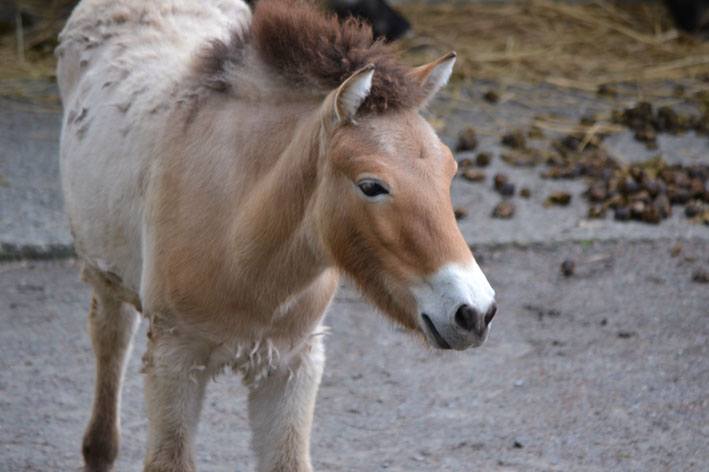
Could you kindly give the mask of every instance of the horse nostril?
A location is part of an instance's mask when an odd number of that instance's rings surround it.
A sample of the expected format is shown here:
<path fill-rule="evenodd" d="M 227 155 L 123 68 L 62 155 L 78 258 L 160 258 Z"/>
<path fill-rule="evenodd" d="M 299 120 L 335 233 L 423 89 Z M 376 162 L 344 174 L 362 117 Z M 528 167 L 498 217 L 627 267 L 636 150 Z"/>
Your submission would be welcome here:
<path fill-rule="evenodd" d="M 497 306 L 495 302 L 493 302 L 491 306 L 487 312 L 485 316 L 485 322 L 488 326 L 493 319 L 495 315 L 497 310 Z"/>
<path fill-rule="evenodd" d="M 467 331 L 471 331 L 475 328 L 476 322 L 476 318 L 479 316 L 477 311 L 469 305 L 464 304 L 460 306 L 456 312 L 455 316 L 455 320 L 458 325 Z"/>

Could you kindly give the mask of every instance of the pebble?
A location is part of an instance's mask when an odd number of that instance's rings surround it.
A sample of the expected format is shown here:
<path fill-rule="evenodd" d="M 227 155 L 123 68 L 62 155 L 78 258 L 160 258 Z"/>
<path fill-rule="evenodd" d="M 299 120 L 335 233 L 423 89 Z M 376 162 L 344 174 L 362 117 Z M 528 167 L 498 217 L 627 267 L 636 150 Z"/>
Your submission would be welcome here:
<path fill-rule="evenodd" d="M 515 185 L 510 182 L 505 182 L 497 188 L 497 190 L 502 196 L 509 197 L 514 195 L 515 191 Z"/>
<path fill-rule="evenodd" d="M 690 201 L 685 207 L 685 216 L 689 218 L 693 218 L 702 213 L 703 207 L 702 203 L 697 201 Z"/>
<path fill-rule="evenodd" d="M 485 152 L 480 152 L 476 157 L 475 161 L 477 166 L 481 167 L 485 167 L 489 165 L 492 159 L 492 157 L 489 153 Z"/>
<path fill-rule="evenodd" d="M 547 206 L 555 205 L 564 206 L 568 206 L 572 198 L 570 193 L 562 191 L 558 192 L 554 192 L 548 196 L 544 204 Z"/>
<path fill-rule="evenodd" d="M 588 213 L 588 217 L 591 218 L 601 218 L 605 217 L 606 212 L 606 208 L 604 205 L 600 204 L 594 204 L 589 207 Z"/>
<path fill-rule="evenodd" d="M 465 169 L 466 169 L 472 166 L 473 165 L 473 161 L 471 159 L 467 158 L 464 158 L 459 161 L 458 162 L 460 168 Z"/>
<path fill-rule="evenodd" d="M 709 283 L 709 269 L 705 268 L 696 269 L 692 276 L 692 280 L 699 283 Z"/>
<path fill-rule="evenodd" d="M 509 177 L 505 174 L 496 174 L 493 181 L 494 183 L 494 189 L 499 190 L 502 185 L 509 182 Z"/>
<path fill-rule="evenodd" d="M 459 134 L 457 143 L 456 148 L 457 151 L 468 151 L 473 150 L 477 147 L 478 143 L 477 138 L 475 131 L 472 127 L 468 127 Z"/>
<path fill-rule="evenodd" d="M 619 221 L 626 221 L 630 219 L 630 212 L 629 212 L 627 207 L 622 207 L 622 206 L 615 209 L 614 218 Z"/>
<path fill-rule="evenodd" d="M 491 89 L 488 89 L 483 95 L 483 99 L 489 103 L 496 104 L 499 100 L 499 94 L 495 91 Z"/>
<path fill-rule="evenodd" d="M 515 208 L 511 202 L 503 201 L 498 203 L 493 210 L 492 215 L 493 218 L 508 219 L 512 218 L 514 216 Z"/>
<path fill-rule="evenodd" d="M 480 182 L 485 180 L 485 175 L 483 172 L 473 169 L 465 169 L 461 175 L 465 179 L 471 182 Z"/>
<path fill-rule="evenodd" d="M 520 130 L 515 130 L 507 134 L 502 137 L 501 142 L 504 145 L 512 148 L 519 149 L 526 147 L 526 140 L 524 135 Z"/>
<path fill-rule="evenodd" d="M 563 275 L 568 277 L 569 276 L 573 275 L 575 270 L 575 261 L 571 259 L 567 259 L 562 262 L 561 267 L 561 271 Z"/>

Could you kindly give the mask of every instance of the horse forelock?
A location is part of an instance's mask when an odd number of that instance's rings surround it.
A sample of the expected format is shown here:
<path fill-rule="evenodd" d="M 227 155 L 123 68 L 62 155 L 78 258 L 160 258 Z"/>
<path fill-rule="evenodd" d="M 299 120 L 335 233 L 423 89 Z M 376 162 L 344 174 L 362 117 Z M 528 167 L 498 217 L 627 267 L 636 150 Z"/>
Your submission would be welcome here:
<path fill-rule="evenodd" d="M 369 64 L 374 64 L 375 70 L 370 93 L 360 107 L 360 113 L 417 107 L 423 100 L 424 92 L 421 86 L 410 73 L 411 69 L 400 62 L 392 49 L 381 41 L 375 41 L 370 26 L 357 19 L 351 18 L 341 22 L 334 14 L 326 16 L 309 3 L 298 0 L 260 0 L 256 5 L 249 30 L 245 32 L 238 30 L 233 31 L 228 41 L 215 40 L 200 54 L 197 66 L 202 82 L 212 89 L 224 91 L 230 88 L 229 69 L 243 60 L 247 46 L 251 47 L 258 57 L 269 69 L 272 74 L 283 77 L 292 85 L 307 87 L 315 86 L 325 93 L 336 88 L 354 72 Z"/>

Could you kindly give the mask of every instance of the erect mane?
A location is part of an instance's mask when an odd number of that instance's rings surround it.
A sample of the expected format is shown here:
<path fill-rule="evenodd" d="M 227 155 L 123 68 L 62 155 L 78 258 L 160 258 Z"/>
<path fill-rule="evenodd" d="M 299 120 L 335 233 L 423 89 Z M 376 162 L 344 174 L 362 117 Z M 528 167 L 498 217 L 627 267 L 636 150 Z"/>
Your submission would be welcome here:
<path fill-rule="evenodd" d="M 355 71 L 369 64 L 374 64 L 375 68 L 370 94 L 360 108 L 361 112 L 414 107 L 422 102 L 423 89 L 410 73 L 410 68 L 401 63 L 394 52 L 380 40 L 375 41 L 370 26 L 357 19 L 351 18 L 341 22 L 334 14 L 326 16 L 309 3 L 301 0 L 259 0 L 256 4 L 250 28 L 247 32 L 233 32 L 229 42 L 215 41 L 200 57 L 200 72 L 206 75 L 203 82 L 215 89 L 226 90 L 229 86 L 224 73 L 236 66 L 243 59 L 245 48 L 249 45 L 262 61 L 276 74 L 297 85 L 314 86 L 326 92 L 336 88 Z"/>

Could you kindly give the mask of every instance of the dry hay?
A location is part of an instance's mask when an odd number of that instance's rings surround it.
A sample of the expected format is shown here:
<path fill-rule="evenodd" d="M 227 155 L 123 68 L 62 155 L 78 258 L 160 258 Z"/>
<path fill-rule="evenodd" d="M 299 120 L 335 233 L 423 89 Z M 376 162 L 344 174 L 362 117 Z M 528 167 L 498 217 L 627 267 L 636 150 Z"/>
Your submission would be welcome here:
<path fill-rule="evenodd" d="M 627 82 L 649 84 L 650 94 L 669 96 L 673 91 L 666 83 L 681 84 L 688 94 L 709 90 L 709 43 L 678 32 L 668 20 L 669 16 L 661 3 L 619 5 L 601 0 L 579 4 L 548 0 L 523 0 L 515 2 L 496 3 L 478 1 L 458 3 L 448 1 L 437 4 L 414 2 L 399 7 L 412 23 L 416 35 L 398 44 L 408 62 L 420 64 L 451 50 L 459 52 L 454 80 L 492 80 L 504 86 L 516 83 L 543 83 L 595 92 L 600 85 Z M 54 79 L 56 61 L 53 54 L 57 35 L 76 0 L 19 0 L 15 3 L 38 20 L 32 27 L 0 35 L 0 96 L 26 95 L 17 79 Z"/>
<path fill-rule="evenodd" d="M 59 101 L 57 96 L 46 91 L 46 82 L 55 80 L 56 59 L 53 52 L 57 44 L 57 36 L 77 0 L 21 0 L 10 3 L 13 7 L 3 6 L 6 12 L 16 10 L 26 12 L 32 19 L 31 25 L 16 22 L 10 30 L 0 36 L 0 97 L 5 97 L 26 100 L 43 105 L 57 105 Z"/>
<path fill-rule="evenodd" d="M 506 84 L 515 81 L 550 84 L 595 92 L 602 85 L 623 82 L 655 82 L 680 81 L 690 92 L 709 88 L 709 43 L 678 32 L 669 20 L 669 14 L 661 3 L 637 3 L 618 5 L 604 0 L 577 4 L 546 0 L 524 0 L 504 3 L 456 3 L 446 2 L 434 5 L 422 3 L 405 4 L 399 8 L 412 22 L 416 35 L 403 43 L 408 60 L 417 63 L 424 62 L 450 50 L 458 51 L 457 78 L 499 81 Z"/>

